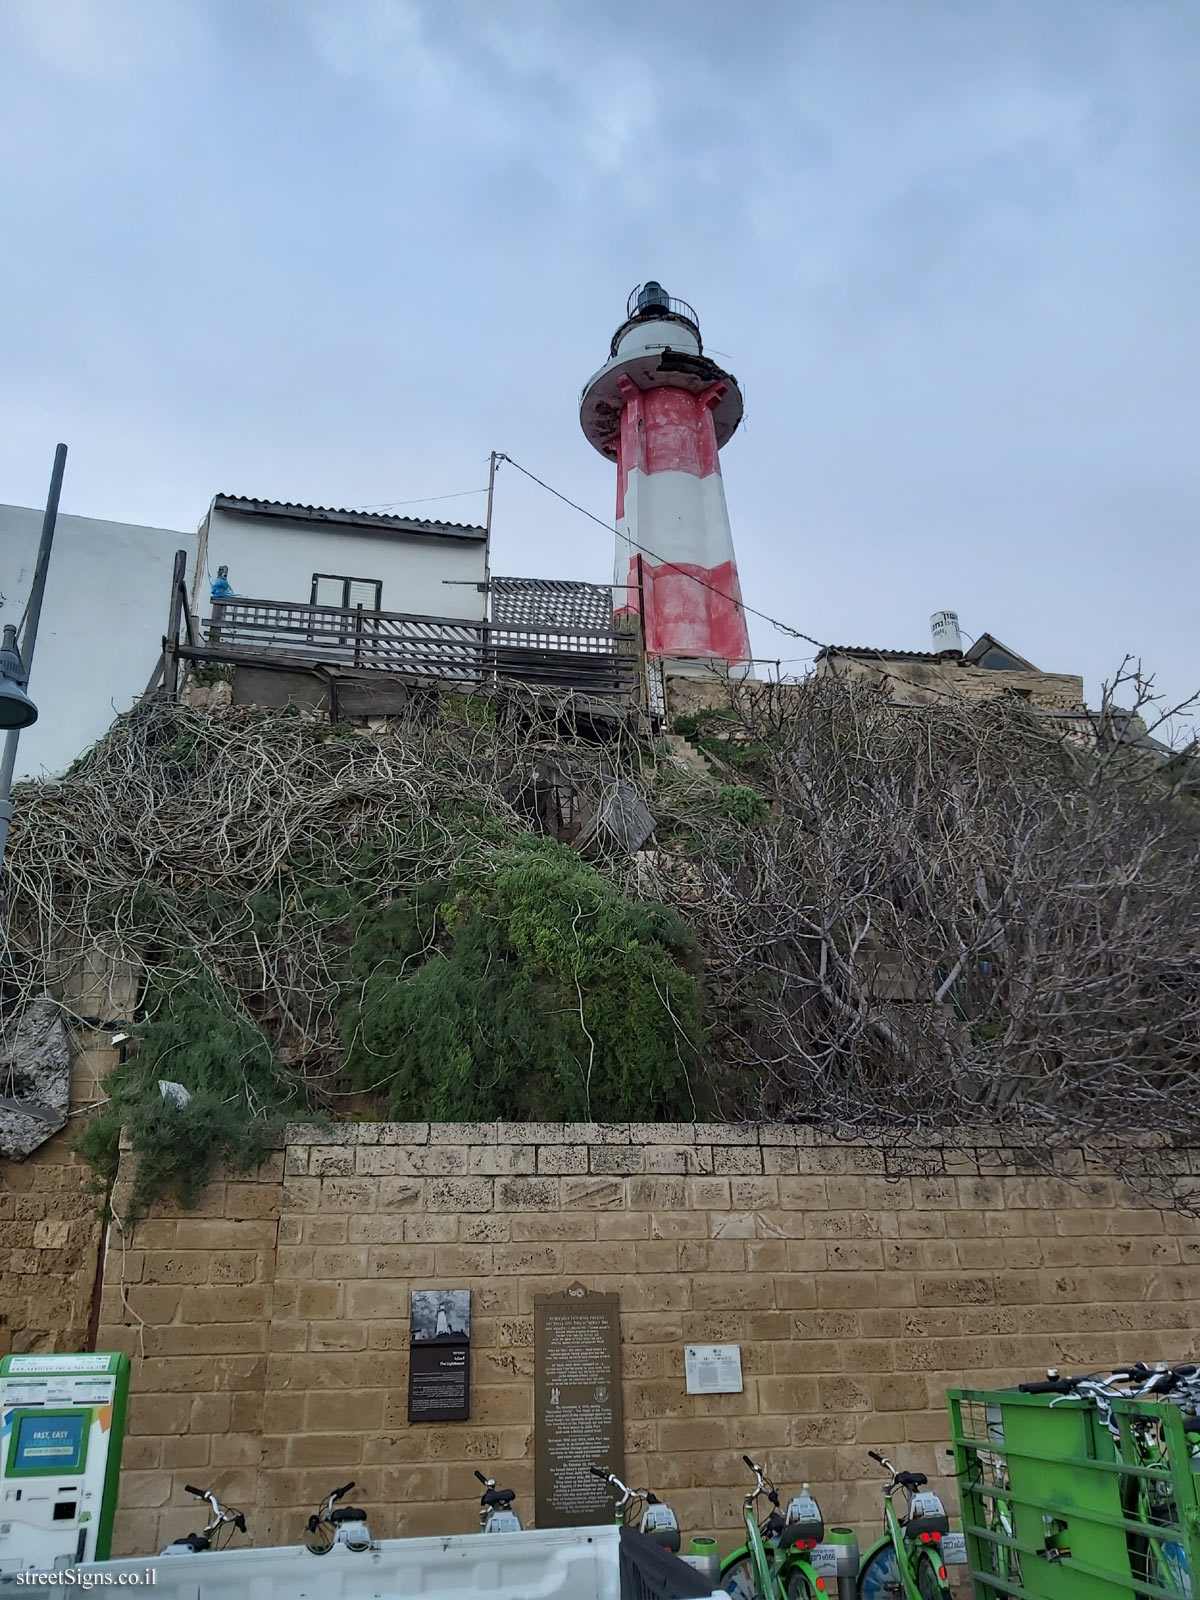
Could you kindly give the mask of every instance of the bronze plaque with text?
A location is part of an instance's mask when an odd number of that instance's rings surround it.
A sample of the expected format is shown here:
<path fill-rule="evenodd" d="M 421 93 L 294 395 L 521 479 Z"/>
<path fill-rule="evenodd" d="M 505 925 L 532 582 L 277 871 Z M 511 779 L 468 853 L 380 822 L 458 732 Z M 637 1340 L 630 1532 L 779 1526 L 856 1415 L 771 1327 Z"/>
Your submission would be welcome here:
<path fill-rule="evenodd" d="M 578 1286 L 562 1294 L 535 1296 L 535 1517 L 538 1528 L 577 1526 L 612 1521 L 616 1502 L 611 1490 L 588 1471 L 594 1465 L 624 1477 L 619 1302 L 616 1294 L 590 1294 Z"/>

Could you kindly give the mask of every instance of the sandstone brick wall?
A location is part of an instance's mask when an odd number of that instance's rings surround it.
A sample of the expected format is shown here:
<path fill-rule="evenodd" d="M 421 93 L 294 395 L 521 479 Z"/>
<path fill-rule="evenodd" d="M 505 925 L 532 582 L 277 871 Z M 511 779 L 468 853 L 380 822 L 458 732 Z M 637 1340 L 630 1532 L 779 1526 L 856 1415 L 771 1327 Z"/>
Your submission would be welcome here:
<path fill-rule="evenodd" d="M 806 1129 L 770 1126 L 369 1125 L 293 1130 L 285 1149 L 252 1178 L 214 1185 L 198 1213 L 150 1218 L 110 1248 L 99 1344 L 134 1356 L 134 1391 L 117 1537 L 121 1551 L 143 1552 L 195 1523 L 181 1485 L 201 1479 L 247 1510 L 257 1543 L 295 1540 L 317 1498 L 348 1477 L 383 1535 L 467 1531 L 475 1526 L 477 1465 L 513 1485 L 531 1517 L 533 1296 L 578 1282 L 620 1294 L 628 1473 L 669 1496 L 687 1529 L 730 1539 L 739 1519 L 743 1450 L 761 1454 L 782 1485 L 812 1481 L 832 1519 L 873 1528 L 880 1505 L 869 1447 L 944 1479 L 945 1389 L 956 1382 L 1016 1381 L 1051 1363 L 1078 1370 L 1123 1359 L 1195 1356 L 1200 1232 L 1192 1220 L 1134 1206 L 1111 1178 L 1089 1170 L 1077 1152 L 1060 1152 L 1062 1178 L 1040 1175 L 1025 1153 L 982 1145 L 969 1149 L 847 1147 Z M 437 1285 L 472 1289 L 472 1420 L 461 1424 L 407 1424 L 408 1290 Z M 684 1393 L 684 1341 L 740 1342 L 746 1386 L 742 1395 L 699 1397 Z"/>
<path fill-rule="evenodd" d="M 59 1134 L 23 1161 L 0 1163 L 0 1353 L 87 1349 L 89 1319 L 100 1232 L 96 1195 L 87 1192 L 88 1173 L 70 1151 L 68 1138 Z"/>
<path fill-rule="evenodd" d="M 0 1160 L 0 1353 L 86 1349 L 101 1232 L 98 1196 L 89 1190 L 90 1171 L 72 1154 L 73 1122 L 22 1161 Z M 117 1059 L 105 1035 L 81 1027 L 71 1034 L 71 1109 L 84 1108 L 102 1097 L 101 1080 Z"/>
<path fill-rule="evenodd" d="M 251 1509 L 262 1503 L 264 1404 L 271 1334 L 284 1157 L 281 1151 L 249 1177 L 213 1182 L 196 1209 L 176 1215 L 156 1214 L 127 1229 L 110 1226 L 96 1349 L 125 1351 L 133 1361 L 132 1396 L 122 1464 L 121 1514 L 113 1553 L 147 1553 L 205 1521 L 181 1487 L 187 1482 L 217 1487 L 222 1501 Z M 112 1200 L 119 1216 L 128 1204 L 128 1152 Z"/>

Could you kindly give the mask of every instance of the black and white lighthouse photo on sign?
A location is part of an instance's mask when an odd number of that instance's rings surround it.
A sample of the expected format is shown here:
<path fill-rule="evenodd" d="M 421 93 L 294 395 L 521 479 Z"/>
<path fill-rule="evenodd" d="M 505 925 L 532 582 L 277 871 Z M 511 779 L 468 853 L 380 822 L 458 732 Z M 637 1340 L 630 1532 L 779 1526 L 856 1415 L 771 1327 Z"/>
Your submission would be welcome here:
<path fill-rule="evenodd" d="M 445 1342 L 462 1342 L 470 1339 L 470 1289 L 454 1290 L 414 1290 L 411 1294 L 411 1316 L 410 1343 Z"/>

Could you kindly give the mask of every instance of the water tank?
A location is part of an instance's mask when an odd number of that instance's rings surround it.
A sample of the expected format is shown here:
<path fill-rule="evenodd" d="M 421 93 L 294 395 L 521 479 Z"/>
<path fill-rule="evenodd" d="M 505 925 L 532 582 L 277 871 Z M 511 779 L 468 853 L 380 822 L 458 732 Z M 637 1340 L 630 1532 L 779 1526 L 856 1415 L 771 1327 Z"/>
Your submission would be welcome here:
<path fill-rule="evenodd" d="M 943 609 L 932 614 L 930 619 L 933 653 L 949 652 L 962 655 L 962 643 L 957 612 Z"/>

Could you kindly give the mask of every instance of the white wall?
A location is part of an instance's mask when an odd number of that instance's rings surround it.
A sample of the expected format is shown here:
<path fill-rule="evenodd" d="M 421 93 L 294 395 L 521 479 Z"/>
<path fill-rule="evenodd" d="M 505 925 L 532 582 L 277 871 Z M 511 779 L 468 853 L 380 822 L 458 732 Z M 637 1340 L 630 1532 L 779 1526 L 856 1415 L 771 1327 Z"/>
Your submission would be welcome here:
<path fill-rule="evenodd" d="M 196 608 L 202 619 L 210 615 L 209 585 L 223 563 L 229 567 L 229 581 L 237 597 L 309 604 L 313 573 L 327 573 L 382 581 L 381 610 L 475 620 L 485 618 L 486 593 L 475 587 L 486 579 L 486 544 L 441 537 L 416 537 L 390 530 L 359 529 L 214 508 L 210 515 L 204 573 L 200 574 Z"/>
<path fill-rule="evenodd" d="M 195 534 L 59 514 L 28 693 L 39 707 L 39 720 L 19 738 L 16 777 L 59 775 L 107 730 L 116 715 L 127 710 L 145 688 L 159 658 L 170 602 L 170 582 L 175 551 L 186 548 L 194 560 Z M 0 505 L 0 625 L 19 622 L 32 584 L 43 510 Z"/>

